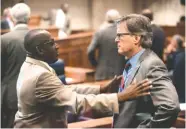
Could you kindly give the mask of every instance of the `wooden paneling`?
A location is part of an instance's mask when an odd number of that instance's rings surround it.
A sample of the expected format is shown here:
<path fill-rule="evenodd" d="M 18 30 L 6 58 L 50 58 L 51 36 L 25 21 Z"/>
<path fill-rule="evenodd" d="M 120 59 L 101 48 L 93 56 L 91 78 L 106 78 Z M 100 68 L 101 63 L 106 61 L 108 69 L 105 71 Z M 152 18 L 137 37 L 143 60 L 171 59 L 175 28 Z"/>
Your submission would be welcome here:
<path fill-rule="evenodd" d="M 41 16 L 39 15 L 33 15 L 30 17 L 29 24 L 28 25 L 33 27 L 40 26 L 41 20 Z"/>
<path fill-rule="evenodd" d="M 87 48 L 90 43 L 92 38 L 93 32 L 86 32 L 88 33 L 84 33 L 71 35 L 67 38 L 59 40 L 56 41 L 57 45 L 59 48 L 58 50 L 59 54 L 59 58 L 63 59 L 65 63 L 66 66 L 80 67 L 83 68 L 93 68 L 90 63 L 88 59 L 87 52 Z"/>
<path fill-rule="evenodd" d="M 50 32 L 53 38 L 58 39 L 58 33 L 59 29 L 55 27 L 42 28 L 40 27 L 33 26 L 29 26 L 29 29 L 37 29 L 35 28 L 39 29 L 37 28 L 44 29 Z M 6 33 L 10 31 L 11 30 L 1 30 L 1 35 Z"/>
<path fill-rule="evenodd" d="M 174 36 L 172 35 L 176 34 L 177 30 L 176 31 L 176 26 L 160 26 L 162 27 L 164 31 L 166 36 L 168 37 L 169 36 Z"/>
<path fill-rule="evenodd" d="M 176 34 L 181 34 L 179 35 L 185 36 L 185 22 L 180 22 L 175 26 L 161 26 L 163 29 L 167 37 L 171 37 Z"/>

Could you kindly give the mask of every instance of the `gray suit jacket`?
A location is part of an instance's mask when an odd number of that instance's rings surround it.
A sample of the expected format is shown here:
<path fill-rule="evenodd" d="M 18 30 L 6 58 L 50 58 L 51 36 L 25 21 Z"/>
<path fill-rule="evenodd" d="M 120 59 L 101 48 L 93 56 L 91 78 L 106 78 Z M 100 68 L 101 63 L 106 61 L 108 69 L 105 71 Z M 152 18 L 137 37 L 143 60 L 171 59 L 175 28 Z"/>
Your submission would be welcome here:
<path fill-rule="evenodd" d="M 115 42 L 116 32 L 116 26 L 115 24 L 111 24 L 105 28 L 100 30 L 97 32 L 95 34 L 93 38 L 91 43 L 88 48 L 88 56 L 90 61 L 92 65 L 96 67 L 95 79 L 98 80 L 112 79 L 115 75 L 121 75 L 125 65 L 125 57 L 121 55 L 118 54 L 117 45 Z M 98 58 L 97 60 L 95 56 L 96 48 L 98 51 Z"/>
<path fill-rule="evenodd" d="M 26 50 L 25 52 L 23 41 L 24 41 L 24 37 L 28 31 L 28 29 L 27 25 L 23 24 L 19 24 L 10 32 L 3 35 L 2 34 L 1 41 L 1 84 L 1 95 L 2 105 L 4 108 L 4 103 L 6 103 L 9 109 L 17 109 L 17 103 L 16 84 L 18 76 L 21 66 L 24 61 L 26 57 Z"/>
<path fill-rule="evenodd" d="M 99 86 L 88 86 L 81 84 L 82 85 L 67 86 L 63 85 L 59 79 L 56 75 L 53 69 L 45 63 L 41 61 L 31 58 L 27 57 L 21 68 L 19 75 L 17 84 L 18 104 L 18 111 L 15 117 L 15 127 L 17 128 L 22 127 L 26 128 L 30 127 L 35 128 L 62 128 L 67 127 L 67 111 L 78 114 L 88 112 L 91 110 L 100 110 L 104 112 L 112 111 L 115 113 L 119 113 L 117 94 L 107 94 L 93 95 L 95 94 L 99 94 L 100 88 Z"/>
<path fill-rule="evenodd" d="M 136 128 L 134 127 L 151 128 L 169 128 L 173 124 L 176 119 L 179 112 L 180 111 L 179 106 L 178 96 L 174 86 L 171 81 L 167 74 L 167 70 L 163 62 L 158 58 L 156 54 L 150 50 L 147 49 L 141 56 L 139 60 L 138 59 L 138 63 L 137 67 L 133 71 L 127 82 L 127 86 L 132 82 L 134 78 L 138 81 L 140 81 L 146 78 L 150 79 L 152 82 L 153 87 L 151 90 L 151 94 L 150 96 L 142 97 L 136 100 L 133 100 L 125 102 L 119 104 L 119 114 L 115 114 L 114 117 L 114 127 L 117 128 L 127 128 L 131 127 Z M 149 114 L 145 116 L 144 115 L 144 114 Z"/>

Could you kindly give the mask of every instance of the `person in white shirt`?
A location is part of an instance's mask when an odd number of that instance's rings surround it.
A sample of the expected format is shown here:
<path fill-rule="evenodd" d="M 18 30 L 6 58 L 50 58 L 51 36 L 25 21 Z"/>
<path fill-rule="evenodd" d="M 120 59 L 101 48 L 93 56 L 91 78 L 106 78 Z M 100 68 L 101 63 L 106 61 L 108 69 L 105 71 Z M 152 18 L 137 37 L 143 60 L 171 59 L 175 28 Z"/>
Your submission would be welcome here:
<path fill-rule="evenodd" d="M 59 38 L 63 38 L 67 36 L 67 35 L 71 33 L 69 32 L 70 22 L 68 14 L 67 16 L 68 10 L 68 4 L 64 3 L 66 4 L 61 4 L 61 8 L 57 10 L 56 15 L 55 26 L 59 28 L 60 29 L 59 32 L 58 36 Z"/>

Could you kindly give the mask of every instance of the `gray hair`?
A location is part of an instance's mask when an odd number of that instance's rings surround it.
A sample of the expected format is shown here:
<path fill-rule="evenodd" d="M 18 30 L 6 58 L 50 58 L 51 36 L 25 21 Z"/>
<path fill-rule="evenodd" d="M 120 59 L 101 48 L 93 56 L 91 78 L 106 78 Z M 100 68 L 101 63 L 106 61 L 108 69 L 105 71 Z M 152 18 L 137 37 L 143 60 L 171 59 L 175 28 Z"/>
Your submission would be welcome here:
<path fill-rule="evenodd" d="M 11 15 L 15 23 L 28 23 L 29 17 L 30 19 L 31 12 L 30 7 L 24 3 L 19 3 L 15 5 L 14 5 L 11 10 Z"/>
<path fill-rule="evenodd" d="M 111 9 L 107 11 L 106 16 L 105 18 L 107 22 L 113 22 L 120 17 L 120 15 L 118 11 L 114 9 Z"/>
<path fill-rule="evenodd" d="M 125 22 L 129 32 L 136 35 L 140 35 L 141 37 L 141 46 L 144 48 L 150 48 L 152 45 L 152 30 L 150 20 L 146 17 L 142 15 L 136 14 L 132 14 L 128 15 L 124 17 L 123 17 L 117 21 L 117 24 L 120 24 L 121 22 Z"/>

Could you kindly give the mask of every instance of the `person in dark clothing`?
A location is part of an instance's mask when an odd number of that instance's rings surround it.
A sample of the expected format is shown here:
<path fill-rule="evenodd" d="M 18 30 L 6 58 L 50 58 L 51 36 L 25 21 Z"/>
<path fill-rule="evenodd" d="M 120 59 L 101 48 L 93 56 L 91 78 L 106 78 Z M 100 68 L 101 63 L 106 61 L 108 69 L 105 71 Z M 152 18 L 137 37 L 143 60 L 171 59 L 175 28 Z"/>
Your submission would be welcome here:
<path fill-rule="evenodd" d="M 151 49 L 152 50 L 161 58 L 159 59 L 163 59 L 163 55 L 164 45 L 166 37 L 164 32 L 162 28 L 154 23 L 153 22 L 153 14 L 151 10 L 149 9 L 145 9 L 142 11 L 142 15 L 143 15 L 149 18 L 151 22 L 151 26 L 153 34 L 152 40 L 152 44 Z"/>
<path fill-rule="evenodd" d="M 27 5 L 23 3 L 19 3 L 14 6 L 11 10 L 13 12 L 11 12 L 13 19 L 16 24 L 16 25 L 12 31 L 3 35 L 2 34 L 1 41 L 1 80 L 1 112 L 2 110 L 1 121 L 2 125 L 0 126 L 3 128 L 9 128 L 13 127 L 14 117 L 15 119 L 15 114 L 18 108 L 17 105 L 17 100 L 16 85 L 18 76 L 21 66 L 24 61 L 26 57 L 26 51 L 25 51 L 23 43 L 24 37 L 29 30 L 27 24 L 29 20 L 30 16 L 30 9 Z"/>
<path fill-rule="evenodd" d="M 123 72 L 123 80 L 120 85 L 118 91 L 121 92 L 126 90 L 129 84 L 130 84 L 135 80 L 141 80 L 147 77 L 148 79 L 152 81 L 152 87 L 150 96 L 143 97 L 137 100 L 120 103 L 119 108 L 119 114 L 114 114 L 113 121 L 113 127 L 116 128 L 170 128 L 175 121 L 177 117 L 180 110 L 179 105 L 179 101 L 177 93 L 175 88 L 171 80 L 167 75 L 168 72 L 165 65 L 161 59 L 150 49 L 152 42 L 152 33 L 151 24 L 148 18 L 142 15 L 136 14 L 130 14 L 118 20 L 117 25 L 117 35 L 115 40 L 117 44 L 118 48 L 118 53 L 119 53 L 125 56 L 129 59 L 126 64 L 127 64 Z"/>
<path fill-rule="evenodd" d="M 95 76 L 95 80 L 101 80 L 110 79 L 114 77 L 116 75 L 121 75 L 124 68 L 126 62 L 125 57 L 117 53 L 117 46 L 115 43 L 116 29 L 116 25 L 114 22 L 118 17 L 119 19 L 119 12 L 115 10 L 111 9 L 113 10 L 109 10 L 106 15 L 107 22 L 101 25 L 100 29 L 96 32 L 89 46 L 87 51 L 90 63 L 96 68 Z M 96 58 L 96 50 L 98 50 L 98 58 Z"/>
<path fill-rule="evenodd" d="M 179 97 L 179 101 L 182 103 L 185 103 L 185 51 L 183 51 L 176 55 L 175 62 L 174 70 L 173 75 L 173 82 L 175 86 Z"/>
<path fill-rule="evenodd" d="M 166 64 L 168 71 L 170 71 L 174 70 L 174 64 L 176 57 L 177 53 L 178 55 L 179 53 L 184 51 L 183 42 L 183 40 L 181 36 L 179 35 L 174 35 L 171 41 L 170 46 L 173 46 L 168 48 L 172 48 L 172 49 L 168 55 L 167 54 L 167 59 Z"/>

